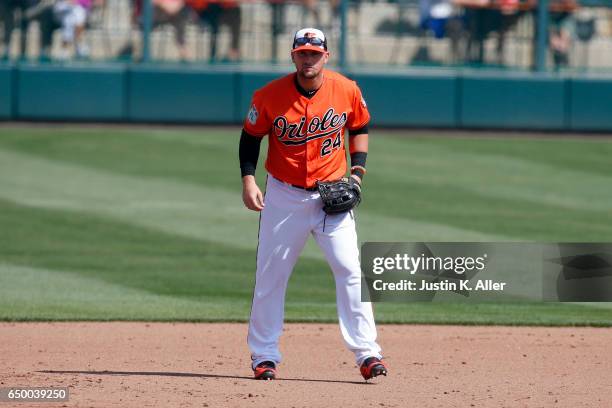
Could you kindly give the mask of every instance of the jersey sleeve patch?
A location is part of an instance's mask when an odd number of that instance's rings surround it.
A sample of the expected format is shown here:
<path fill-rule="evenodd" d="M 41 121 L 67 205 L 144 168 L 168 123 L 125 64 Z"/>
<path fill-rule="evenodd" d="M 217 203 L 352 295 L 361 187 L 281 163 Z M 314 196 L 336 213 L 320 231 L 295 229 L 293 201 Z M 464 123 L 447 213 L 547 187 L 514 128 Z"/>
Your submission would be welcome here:
<path fill-rule="evenodd" d="M 253 104 L 247 114 L 247 118 L 248 122 L 252 125 L 255 125 L 257 122 L 259 115 L 259 113 L 255 105 L 256 104 Z"/>

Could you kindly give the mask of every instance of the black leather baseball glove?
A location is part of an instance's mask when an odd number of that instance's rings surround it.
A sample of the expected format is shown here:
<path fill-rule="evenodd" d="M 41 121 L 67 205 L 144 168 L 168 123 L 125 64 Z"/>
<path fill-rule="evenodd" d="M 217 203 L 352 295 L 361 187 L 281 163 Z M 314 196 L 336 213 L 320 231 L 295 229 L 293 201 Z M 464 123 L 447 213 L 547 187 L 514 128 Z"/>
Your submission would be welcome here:
<path fill-rule="evenodd" d="M 339 180 L 330 182 L 317 182 L 317 187 L 324 205 L 323 210 L 328 214 L 337 214 L 349 211 L 359 205 L 361 198 L 361 185 L 352 177 L 346 178 L 346 177 Z"/>

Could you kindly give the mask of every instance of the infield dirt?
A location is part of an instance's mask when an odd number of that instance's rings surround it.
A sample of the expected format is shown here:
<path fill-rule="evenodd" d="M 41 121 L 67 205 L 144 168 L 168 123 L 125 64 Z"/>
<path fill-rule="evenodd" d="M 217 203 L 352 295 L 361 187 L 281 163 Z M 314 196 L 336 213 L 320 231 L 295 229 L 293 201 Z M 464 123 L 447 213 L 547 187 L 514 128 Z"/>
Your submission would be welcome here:
<path fill-rule="evenodd" d="M 267 382 L 253 380 L 246 341 L 247 325 L 218 323 L 61 323 L 0 323 L 0 387 L 70 387 L 70 401 L 60 403 L 44 403 L 46 407 L 419 407 L 605 407 L 612 401 L 612 328 L 573 328 L 383 325 L 378 326 L 379 338 L 391 375 L 365 383 L 341 339 L 338 325 L 304 324 L 287 324 L 281 342 L 284 360 L 279 369 L 279 380 Z M 0 407 L 23 407 L 28 404 L 0 402 Z"/>

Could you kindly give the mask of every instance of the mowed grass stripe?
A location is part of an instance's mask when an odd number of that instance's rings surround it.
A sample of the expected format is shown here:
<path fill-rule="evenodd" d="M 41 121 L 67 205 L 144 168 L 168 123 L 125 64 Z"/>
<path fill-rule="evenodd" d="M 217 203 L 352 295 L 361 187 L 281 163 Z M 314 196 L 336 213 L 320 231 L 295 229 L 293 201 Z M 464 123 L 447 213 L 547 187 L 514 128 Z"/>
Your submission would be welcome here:
<path fill-rule="evenodd" d="M 518 220 L 515 211 L 507 215 L 506 210 L 517 208 L 516 201 L 499 200 L 494 202 L 486 198 L 461 189 L 438 188 L 428 179 L 413 186 L 405 186 L 398 192 L 398 185 L 389 185 L 389 179 L 377 180 L 377 172 L 372 172 L 373 178 L 369 183 L 366 198 L 360 210 L 366 220 L 369 213 L 378 218 L 382 214 L 390 214 L 391 218 L 417 219 L 421 226 L 407 225 L 404 231 L 417 231 L 413 236 L 418 236 L 418 231 L 435 231 L 431 234 L 424 234 L 425 236 L 442 237 L 447 225 L 453 230 L 478 231 L 480 235 L 469 234 L 464 238 L 460 235 L 446 239 L 451 240 L 484 240 L 492 238 L 499 240 L 534 240 L 551 235 L 546 227 L 542 229 L 541 226 L 559 219 L 572 219 L 581 224 L 580 218 L 572 214 L 562 214 L 553 207 L 552 211 L 545 207 L 543 215 L 549 219 L 523 220 Z M 132 152 L 134 161 L 142 164 L 141 171 L 145 171 L 145 178 L 149 178 L 153 175 L 160 177 L 167 173 L 172 174 L 176 169 L 172 163 L 176 164 L 177 160 L 172 154 L 167 155 L 171 160 L 164 160 L 156 164 L 157 168 L 152 174 L 150 170 L 151 161 L 138 156 L 138 152 L 123 146 L 127 138 L 128 146 L 135 148 L 132 144 L 134 139 L 139 140 L 145 134 L 137 131 L 133 137 L 124 135 L 120 140 L 104 139 L 95 132 L 86 132 L 85 142 L 80 139 L 74 140 L 75 145 L 80 147 L 70 155 L 70 145 L 64 145 L 69 141 L 78 137 L 69 132 L 64 135 L 53 135 L 41 144 L 50 143 L 54 146 L 49 140 L 59 139 L 59 146 L 53 148 L 51 152 L 61 153 L 64 157 L 69 156 L 74 160 L 81 161 L 89 159 L 88 154 L 107 150 L 125 152 Z M 239 240 L 243 235 L 236 232 L 234 227 L 243 225 L 236 215 L 224 227 L 213 232 L 215 236 L 233 242 L 236 236 Z M 517 209 L 522 214 L 535 213 L 539 207 L 531 207 L 528 203 Z M 213 139 L 222 139 L 227 144 L 228 152 L 235 148 L 234 142 L 224 136 L 232 133 L 227 132 L 221 136 Z M 388 240 L 407 240 L 404 233 L 384 238 Z M 598 222 L 593 223 L 591 219 L 586 220 L 587 227 L 595 224 L 595 228 L 601 228 L 600 216 L 596 216 Z M 114 156 L 103 162 L 105 166 L 113 166 L 118 165 Z M 306 250 L 307 256 L 320 257 L 320 252 L 311 250 L 310 246 Z M 365 227 L 362 231 L 362 240 L 371 240 L 380 238 L 370 238 L 367 234 L 369 228 Z M 581 234 L 572 233 L 565 239 L 572 240 L 578 240 L 582 238 Z M 217 213 L 223 205 L 213 206 L 208 218 Z M 382 224 L 388 220 L 382 219 L 366 223 L 366 225 Z M 235 184 L 233 176 L 225 186 L 233 188 Z M 241 206 L 237 197 L 235 201 L 225 200 L 231 207 L 237 203 Z M 387 171 L 383 168 L 383 175 L 393 175 L 394 168 Z M 529 233 L 536 227 L 533 233 L 523 234 L 524 225 L 530 228 Z M 178 165 L 178 175 L 186 175 L 182 172 L 183 162 Z M 188 222 L 180 228 L 192 229 L 193 223 Z M 100 150 L 91 145 L 92 141 L 99 144 Z M 377 197 L 377 201 L 368 200 L 368 197 Z M 482 214 L 489 209 L 492 214 Z M 130 168 L 138 168 L 134 164 L 130 164 Z M 220 194 L 221 190 L 216 190 L 215 195 Z M 441 233 L 434 232 L 438 229 L 442 229 Z M 165 145 L 159 150 L 167 150 Z M 553 234 L 559 236 L 558 229 Z M 121 145 L 113 148 L 114 143 Z M 391 149 L 396 152 L 403 149 Z M 427 154 L 418 154 L 423 158 Z M 434 153 L 427 157 L 436 157 Z M 590 239 L 599 239 L 598 235 Z M 164 168 L 169 163 L 168 171 Z M 436 228 L 440 224 L 444 228 Z M 205 151 L 202 158 L 206 159 Z M 91 163 L 101 163 L 97 160 Z M 451 173 L 447 178 L 453 178 Z M 230 155 L 229 162 L 233 161 Z M 372 234 L 373 237 L 381 234 Z M 211 183 L 210 178 L 206 183 Z M 252 227 L 249 231 L 256 230 Z M 158 131 L 152 134 L 160 134 Z M 162 216 L 162 220 L 168 217 Z M 217 222 L 209 225 L 217 225 Z M 222 213 L 219 218 L 223 219 Z M 69 135 L 71 139 L 66 140 Z M 196 173 L 187 172 L 192 175 Z M 608 232 L 606 228 L 604 235 Z M 87 148 L 82 147 L 83 143 Z M 404 151 L 408 148 L 404 146 Z M 180 214 L 188 213 L 185 211 Z M 152 147 L 148 146 L 146 150 Z"/>
<path fill-rule="evenodd" d="M 503 154 L 504 146 L 500 147 L 498 154 L 491 153 L 487 155 L 458 151 L 452 146 L 444 144 L 421 143 L 419 138 L 411 143 L 411 150 L 405 158 L 391 155 L 382 150 L 379 155 L 373 154 L 372 159 L 375 163 L 372 173 L 390 175 L 394 182 L 420 183 L 441 188 L 459 188 L 479 195 L 494 198 L 520 199 L 535 204 L 551 205 L 563 208 L 583 210 L 603 211 L 608 210 L 612 204 L 612 189 L 608 188 L 612 183 L 612 167 L 606 175 L 588 172 L 588 159 L 584 169 L 569 169 L 546 163 L 538 163 L 523 158 L 509 157 Z M 405 140 L 390 139 L 394 152 L 404 148 Z M 521 144 L 520 139 L 505 143 L 510 145 Z M 399 173 L 393 170 L 400 167 L 405 168 L 405 172 Z M 548 143 L 554 148 L 556 142 L 552 141 Z M 545 155 L 547 152 L 541 150 L 540 154 Z M 490 142 L 484 139 L 483 144 Z M 597 145 L 591 148 L 596 151 Z"/>
<path fill-rule="evenodd" d="M 258 215 L 245 209 L 239 194 L 204 186 L 165 180 L 132 177 L 61 162 L 56 162 L 37 157 L 0 149 L 0 197 L 30 206 L 87 212 L 117 219 L 127 223 L 156 229 L 160 231 L 198 239 L 203 239 L 255 250 L 257 242 Z"/>
<path fill-rule="evenodd" d="M 452 151 L 472 153 L 481 156 L 501 156 L 530 161 L 534 163 L 547 164 L 565 170 L 574 170 L 607 176 L 611 175 L 610 160 L 612 153 L 612 138 L 606 136 L 601 138 L 577 136 L 556 138 L 552 135 L 546 136 L 536 136 L 513 139 L 511 134 L 500 133 L 497 138 L 485 139 L 477 136 L 481 133 L 477 133 L 472 136 L 466 135 L 458 138 L 452 137 L 443 139 L 434 137 L 420 138 L 420 143 L 426 145 L 443 145 Z M 427 132 L 419 132 L 420 134 L 436 136 Z"/>
<path fill-rule="evenodd" d="M 23 206 L 0 199 L 0 223 L 4 232 L 0 238 L 0 262 L 37 268 L 65 271 L 110 283 L 161 295 L 188 297 L 196 299 L 234 299 L 243 301 L 251 299 L 254 279 L 255 250 L 244 250 L 210 241 L 191 239 L 118 222 L 104 217 L 63 210 L 50 210 Z M 324 261 L 309 260 L 298 264 L 293 278 L 295 285 L 294 300 L 299 301 L 334 301 L 333 283 L 329 269 Z"/>
<path fill-rule="evenodd" d="M 588 177 L 594 163 L 602 162 L 591 157 L 602 157 L 602 151 L 610 150 L 611 143 L 605 141 L 580 143 L 563 139 L 546 141 L 485 139 L 423 138 L 399 138 L 374 132 L 371 145 L 373 173 L 399 177 L 403 180 L 438 186 L 457 186 L 484 195 L 518 198 L 555 205 L 581 208 L 607 209 L 606 204 L 612 200 L 612 192 L 599 186 L 609 184 L 612 175 L 608 165 L 606 177 Z M 1 131 L 0 143 L 25 152 L 43 154 L 48 157 L 140 176 L 174 177 L 183 181 L 188 180 L 209 185 L 221 180 L 220 187 L 232 190 L 241 188 L 237 179 L 237 141 L 238 129 L 215 129 L 210 131 L 130 130 L 113 129 L 105 132 L 99 129 L 81 130 L 70 128 L 52 130 L 50 136 L 40 129 L 14 131 L 17 135 L 9 129 Z M 588 155 L 589 160 L 580 160 L 581 167 L 570 170 L 561 162 L 544 160 L 548 157 L 580 155 Z M 469 146 L 477 150 L 479 146 L 490 146 L 486 155 L 470 151 Z M 517 152 L 517 146 L 530 156 L 508 156 L 505 152 Z M 573 194 L 566 194 L 570 187 Z M 484 177 L 488 182 L 480 183 Z M 132 160 L 125 160 L 127 154 Z"/>
<path fill-rule="evenodd" d="M 385 154 L 383 150 L 376 152 L 380 145 L 372 144 L 371 170 L 368 174 L 366 194 L 375 195 L 375 199 L 385 203 L 384 212 L 388 215 L 401 216 L 408 213 L 411 218 L 426 221 L 432 220 L 459 228 L 477 230 L 493 235 L 512 236 L 520 240 L 565 241 L 608 241 L 612 236 L 612 190 L 607 187 L 612 184 L 612 178 L 581 171 L 567 171 L 553 166 L 536 164 L 520 159 L 507 159 L 503 157 L 479 157 L 472 154 L 458 154 L 447 148 L 440 141 L 440 146 L 422 145 L 418 139 L 409 147 L 404 146 L 406 139 L 390 138 L 388 148 L 402 155 Z M 373 209 L 366 197 L 363 209 Z M 511 140 L 506 143 L 521 143 L 523 140 Z"/>
<path fill-rule="evenodd" d="M 4 126 L 0 131 L 0 142 L 30 152 L 39 152 L 65 159 L 105 164 L 114 158 L 118 164 L 137 172 L 142 170 L 118 159 L 123 152 L 148 160 L 158 155 L 150 152 L 162 150 L 167 160 L 177 153 L 183 155 L 191 151 L 199 170 L 208 169 L 206 157 L 218 157 L 220 152 L 230 153 L 235 161 L 240 128 L 134 128 L 50 125 L 44 127 Z M 450 133 L 424 130 L 408 130 L 401 132 L 387 132 L 383 130 L 371 129 L 371 146 L 379 146 L 388 153 L 395 153 L 399 158 L 410 154 L 421 145 L 426 151 L 433 147 L 448 149 L 456 153 L 474 153 L 484 156 L 497 156 L 512 157 L 540 164 L 548 164 L 566 170 L 575 170 L 610 175 L 609 157 L 612 152 L 612 138 L 572 137 L 556 138 L 552 135 L 515 138 L 513 134 L 503 133 L 482 133 L 454 132 L 448 137 L 443 135 Z M 157 142 L 158 146 L 151 145 L 151 141 Z M 94 160 L 102 156 L 105 160 Z M 105 146 L 98 146 L 102 140 Z M 160 149 L 160 141 L 165 148 Z M 194 147 L 202 147 L 195 152 Z M 77 150 L 81 155 L 74 155 Z M 185 163 L 186 168 L 192 163 Z"/>
<path fill-rule="evenodd" d="M 448 141 L 456 143 L 456 139 L 417 139 L 379 136 L 373 139 L 370 172 L 366 184 L 366 197 L 360 210 L 365 217 L 368 213 L 412 220 L 425 224 L 449 226 L 456 230 L 477 231 L 484 237 L 507 237 L 511 240 L 604 240 L 612 234 L 611 228 L 606 228 L 608 196 L 597 196 L 610 189 L 599 188 L 606 180 L 594 183 L 582 173 L 571 176 L 550 174 L 550 166 L 531 165 L 523 160 L 511 161 L 504 172 L 496 171 L 496 160 L 491 160 L 488 166 L 482 166 L 483 158 L 459 154 L 457 149 L 447 149 Z M 11 147 L 112 171 L 145 177 L 170 178 L 205 186 L 214 186 L 239 192 L 239 183 L 234 172 L 237 165 L 235 130 L 153 131 L 90 130 L 80 133 L 76 129 L 52 130 L 49 138 L 38 128 L 21 138 L 9 133 L 6 141 Z M 525 180 L 537 180 L 536 185 L 524 187 L 522 182 L 508 182 L 514 171 L 528 165 Z M 526 141 L 491 139 L 478 142 L 495 144 L 501 152 L 506 146 Z M 559 188 L 546 188 L 552 179 L 568 181 Z M 557 153 L 557 140 L 550 140 L 548 152 Z M 572 220 L 568 232 L 560 220 Z M 590 215 L 583 213 L 594 208 L 604 210 Z M 596 151 L 600 145 L 589 143 L 590 149 Z M 316 252 L 310 251 L 310 256 L 319 256 Z M 436 180 L 448 183 L 440 185 Z M 423 160 L 429 161 L 429 168 Z"/>
<path fill-rule="evenodd" d="M 536 204 L 518 199 L 514 200 L 486 197 L 457 188 L 449 187 L 444 188 L 408 183 L 399 184 L 388 180 L 381 181 L 387 189 L 382 189 L 374 196 L 376 201 L 386 205 L 379 210 L 396 217 L 406 216 L 424 222 L 430 222 L 434 220 L 438 223 L 462 229 L 480 231 L 484 234 L 512 237 L 519 241 L 593 241 L 608 242 L 612 237 L 612 224 L 610 220 L 611 215 L 609 211 L 586 211 L 572 210 L 549 205 Z M 366 202 L 363 207 L 373 212 L 372 204 Z"/>
<path fill-rule="evenodd" d="M 403 173 L 394 171 L 402 166 L 393 164 L 393 168 L 384 168 L 389 163 L 393 163 L 393 155 L 389 154 L 373 156 L 374 160 L 381 157 L 388 158 L 382 163 L 381 176 L 384 180 L 377 184 L 376 179 L 379 172 L 375 169 L 367 178 L 375 177 L 369 184 L 365 201 L 361 208 L 362 240 L 399 240 L 418 239 L 423 234 L 423 240 L 429 237 L 440 238 L 450 231 L 458 232 L 447 240 L 475 240 L 542 239 L 553 240 L 547 227 L 553 224 L 544 218 L 552 218 L 554 223 L 559 224 L 558 220 L 563 220 L 554 231 L 554 236 L 560 239 L 558 229 L 564 230 L 566 225 L 571 225 L 573 229 L 585 230 L 588 235 L 593 229 L 598 235 L 587 237 L 588 240 L 597 240 L 601 236 L 608 236 L 608 223 L 601 222 L 608 214 L 597 214 L 589 219 L 584 220 L 563 210 L 549 211 L 549 208 L 531 207 L 531 203 L 513 202 L 488 200 L 461 189 L 438 185 L 431 180 L 432 175 L 453 184 L 454 174 L 462 174 L 453 167 L 445 169 L 444 163 L 451 162 L 437 152 L 418 151 L 418 147 L 424 141 L 418 139 L 413 142 L 407 139 L 390 138 L 391 152 L 402 152 L 402 148 L 415 148 L 408 156 L 417 161 L 415 168 Z M 235 147 L 229 138 L 217 137 L 207 137 L 200 133 L 184 133 L 153 130 L 151 132 L 135 131 L 131 138 L 129 132 L 118 132 L 119 140 L 110 142 L 96 131 L 87 131 L 85 139 L 90 143 L 94 141 L 100 145 L 101 149 L 94 149 L 87 144 L 90 148 L 85 150 L 97 152 L 114 143 L 123 143 L 147 134 L 161 136 L 167 142 L 174 138 L 189 140 L 191 144 L 194 140 L 217 146 L 221 139 L 230 152 Z M 171 209 L 174 205 L 174 210 L 183 207 L 178 217 L 185 213 L 190 220 L 198 219 L 188 210 L 198 207 L 196 202 L 189 203 L 181 199 L 173 202 L 151 201 L 146 204 L 122 203 L 122 209 L 142 205 Z M 232 226 L 240 225 L 243 220 L 235 218 L 236 223 L 229 223 L 219 230 L 213 231 L 213 235 L 223 240 L 234 243 L 245 235 L 236 232 Z M 420 219 L 420 222 L 409 222 L 407 226 L 399 224 L 399 233 L 382 237 L 377 231 L 385 231 L 379 225 L 398 225 L 396 220 L 409 217 Z M 397 182 L 405 184 L 405 179 L 409 179 L 414 174 L 424 179 L 413 185 L 403 185 L 398 194 L 397 184 L 390 185 L 387 175 L 398 178 L 405 177 Z M 462 186 L 476 185 L 494 189 L 496 185 L 504 183 L 495 182 L 481 183 L 477 181 L 476 173 L 473 184 L 470 177 L 465 181 L 461 180 L 457 185 Z M 375 196 L 382 201 L 389 200 L 384 209 L 386 213 L 395 212 L 395 216 L 381 216 L 381 204 L 367 199 Z M 83 143 L 73 129 L 67 133 L 78 147 Z M 232 201 L 223 196 L 221 201 L 235 207 L 242 209 L 238 199 Z M 530 170 L 531 179 L 542 179 L 546 182 L 554 177 L 537 178 L 538 168 Z M 71 150 L 71 144 L 61 144 L 57 149 L 67 155 Z M 534 233 L 518 234 L 507 229 L 518 229 L 521 233 L 525 224 Z M 572 233 L 565 239 L 576 240 L 583 239 L 584 234 Z M 179 229 L 203 231 L 201 228 L 190 229 L 195 224 L 188 222 Z M 517 214 L 522 215 L 527 213 L 530 217 L 517 223 L 515 219 Z M 320 252 L 307 249 L 307 255 L 320 258 Z M 226 207 L 222 205 L 213 206 L 213 214 L 220 210 L 225 211 Z M 177 210 L 174 217 L 168 217 L 165 212 L 159 216 L 160 220 L 176 218 Z M 217 197 L 222 192 L 217 189 L 209 197 Z M 593 202 L 601 202 L 597 205 L 606 205 L 606 200 L 589 200 Z M 252 236 L 244 245 L 252 245 Z M 593 188 L 594 191 L 606 191 L 609 189 Z M 47 200 L 53 203 L 62 203 L 61 200 Z M 523 143 L 525 140 L 515 140 L 511 143 Z M 469 233 L 479 229 L 487 232 Z M 588 177 L 583 177 L 587 182 L 578 184 L 589 184 Z M 436 171 L 439 163 L 442 171 Z M 254 232 L 254 227 L 245 229 Z M 40 138 L 40 130 L 35 132 Z M 71 156 L 79 158 L 79 153 Z M 225 131 L 228 137 L 232 133 Z M 429 161 L 429 167 L 423 161 Z M 396 199 L 401 193 L 401 200 Z M 539 217 L 531 217 L 535 213 Z M 130 187 L 125 190 L 133 191 Z M 96 201 L 101 201 L 99 196 Z M 465 236 L 461 235 L 466 230 Z M 445 222 L 439 221 L 445 218 Z"/>
<path fill-rule="evenodd" d="M 193 238 L 209 240 L 246 249 L 255 249 L 257 242 L 258 215 L 245 209 L 239 194 L 216 188 L 169 180 L 133 177 L 50 160 L 7 150 L 0 150 L 0 197 L 29 206 L 44 208 L 73 210 L 103 215 L 128 223 Z M 438 240 L 442 238 L 450 240 L 507 240 L 511 238 L 493 234 L 486 234 L 436 223 L 414 221 L 409 218 L 388 217 L 379 212 L 368 212 L 359 210 L 360 239 L 364 241 L 385 240 Z M 321 251 L 311 244 L 304 250 L 304 256 L 322 260 Z"/>
<path fill-rule="evenodd" d="M 50 129 L 30 128 L 0 129 L 0 146 L 24 153 L 62 162 L 75 164 L 79 166 L 143 178 L 167 179 L 238 192 L 241 188 L 238 160 L 238 143 L 240 132 L 217 131 L 211 132 L 173 130 L 139 130 L 101 129 L 55 128 Z M 202 143 L 195 144 L 182 142 L 185 134 L 193 134 L 201 138 Z M 165 135 L 161 139 L 154 136 Z"/>
<path fill-rule="evenodd" d="M 157 320 L 229 320 L 244 321 L 250 306 L 248 299 L 220 299 L 216 297 L 197 300 L 187 297 L 156 294 L 146 290 L 140 290 L 120 284 L 115 284 L 83 275 L 50 269 L 29 267 L 0 263 L 0 319 L 9 320 L 56 320 L 60 319 L 101 320 L 149 320 L 153 318 Z"/>
<path fill-rule="evenodd" d="M 610 141 L 579 141 L 563 139 L 536 140 L 524 139 L 519 140 L 454 138 L 395 137 L 375 132 L 371 144 L 373 152 L 372 160 L 383 158 L 377 165 L 391 164 L 394 171 L 374 169 L 377 173 L 397 174 L 397 168 L 409 166 L 410 170 L 399 175 L 409 177 L 423 177 L 427 183 L 437 184 L 441 181 L 476 189 L 483 184 L 474 183 L 485 174 L 490 178 L 504 183 L 489 183 L 484 190 L 489 193 L 497 187 L 506 187 L 518 194 L 525 188 L 533 200 L 556 200 L 552 203 L 561 204 L 569 198 L 565 191 L 568 185 L 576 188 L 573 195 L 585 206 L 603 204 L 611 199 L 608 189 L 592 188 L 609 182 L 611 174 L 607 153 L 612 151 Z M 190 130 L 111 130 L 67 128 L 49 131 L 34 129 L 2 130 L 0 142 L 20 150 L 84 164 L 145 176 L 158 172 L 157 177 L 177 177 L 182 180 L 188 178 L 198 182 L 213 183 L 219 179 L 210 169 L 228 169 L 233 166 L 237 169 L 237 141 L 238 129 Z M 239 189 L 239 184 L 230 172 L 225 171 L 220 179 L 230 182 L 222 184 L 222 188 Z M 607 177 L 598 179 L 582 173 L 598 170 Z M 559 158 L 572 159 L 573 168 L 569 170 Z M 597 196 L 591 201 L 589 194 L 597 194 L 608 192 L 604 197 Z M 133 160 L 125 162 L 123 154 L 129 154 Z M 486 155 L 480 154 L 483 146 L 488 150 Z"/>
<path fill-rule="evenodd" d="M 553 326 L 563 325 L 578 326 L 599 326 L 608 327 L 612 325 L 612 313 L 609 309 L 584 305 L 553 303 L 442 303 L 375 304 L 375 313 L 378 319 L 387 323 L 459 324 L 478 325 L 520 325 Z"/>
<path fill-rule="evenodd" d="M 156 294 L 62 271 L 0 263 L 0 320 L 18 321 L 63 320 L 211 321 L 232 321 L 247 322 L 251 301 L 213 298 L 196 299 Z M 608 310 L 579 305 L 541 304 L 459 304 L 437 303 L 413 303 L 409 304 L 375 304 L 375 312 L 379 323 L 483 324 L 534 325 L 582 325 L 605 326 L 612 325 L 612 313 Z M 337 322 L 335 304 L 331 302 L 303 302 L 288 300 L 286 308 L 287 321 L 314 322 Z"/>
<path fill-rule="evenodd" d="M 238 314 L 247 317 L 244 299 L 250 304 L 253 274 L 257 215 L 242 208 L 239 179 L 232 169 L 236 164 L 236 140 L 222 138 L 231 132 L 209 133 L 156 130 L 153 137 L 145 131 L 117 133 L 113 129 L 81 132 L 91 136 L 80 138 L 78 129 L 64 134 L 59 130 L 48 133 L 38 130 L 23 143 L 17 133 L 5 138 L 5 130 L 0 130 L 0 196 L 5 198 L 0 207 L 0 250 L 0 262 L 86 278 L 94 288 L 97 282 L 168 299 L 167 305 L 171 310 L 173 297 L 206 304 L 237 302 Z M 460 188 L 451 191 L 433 182 L 425 169 L 408 185 L 398 175 L 409 152 L 444 169 L 443 175 L 459 172 L 443 148 L 418 149 L 409 138 L 407 143 L 386 146 L 387 152 L 373 154 L 366 199 L 358 214 L 361 240 L 521 240 L 525 239 L 560 240 L 592 240 L 611 236 L 605 213 L 592 208 L 576 209 L 582 198 L 558 205 L 541 206 L 529 199 L 495 200 L 465 188 L 461 179 Z M 380 322 L 400 322 L 538 324 L 611 324 L 611 310 L 574 305 L 480 305 L 428 304 L 394 305 L 375 305 Z M 288 290 L 287 319 L 298 321 L 335 321 L 333 281 L 326 263 L 320 259 L 320 251 L 311 245 L 297 267 Z M 78 307 L 53 311 L 56 319 L 105 318 L 102 312 L 80 313 Z M 159 320 L 154 309 L 148 314 L 141 309 L 133 313 L 126 311 L 125 315 Z M 222 170 L 214 181 L 200 171 L 209 166 Z M 220 309 L 201 320 L 223 319 L 224 315 L 236 316 Z M 226 264 L 221 256 L 212 261 L 207 252 L 226 254 L 234 266 Z M 536 179 L 550 166 L 532 166 Z M 216 281 L 229 280 L 233 286 L 214 289 Z M 577 169 L 577 177 L 589 185 L 588 175 Z M 487 172 L 472 174 L 488 182 Z M 19 315 L 15 307 L 2 318 Z M 516 164 L 531 166 L 529 160 L 518 159 Z M 27 233 L 15 241 L 15 230 L 20 234 Z M 23 289 L 23 298 L 30 296 L 27 288 Z M 176 134 L 185 141 L 172 141 Z M 370 200 L 376 193 L 381 198 Z"/>

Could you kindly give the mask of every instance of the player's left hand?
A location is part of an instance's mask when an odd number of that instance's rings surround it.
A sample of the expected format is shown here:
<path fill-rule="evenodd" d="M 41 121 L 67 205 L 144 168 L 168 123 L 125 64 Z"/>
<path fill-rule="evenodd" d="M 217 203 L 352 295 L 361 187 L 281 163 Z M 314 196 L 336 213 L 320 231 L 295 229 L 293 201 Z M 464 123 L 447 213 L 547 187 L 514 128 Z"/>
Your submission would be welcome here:
<path fill-rule="evenodd" d="M 353 177 L 349 178 L 345 177 L 339 180 L 328 182 L 317 182 L 317 185 L 323 205 L 323 210 L 328 214 L 337 214 L 349 211 L 355 207 L 358 206 L 361 200 L 361 187 L 358 181 Z"/>
<path fill-rule="evenodd" d="M 253 176 L 245 176 L 243 179 L 243 201 L 246 207 L 251 210 L 256 211 L 262 211 L 265 205 L 262 192 L 257 185 Z"/>

